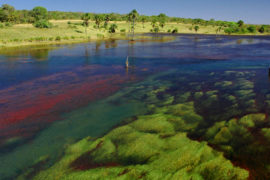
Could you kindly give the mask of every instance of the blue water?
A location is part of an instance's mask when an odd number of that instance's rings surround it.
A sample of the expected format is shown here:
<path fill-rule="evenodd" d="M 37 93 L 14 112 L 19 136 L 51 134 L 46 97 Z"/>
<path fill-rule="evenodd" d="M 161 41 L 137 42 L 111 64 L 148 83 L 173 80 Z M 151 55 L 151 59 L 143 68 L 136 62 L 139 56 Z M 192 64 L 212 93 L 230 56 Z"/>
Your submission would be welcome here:
<path fill-rule="evenodd" d="M 163 38 L 164 42 L 152 41 L 130 43 L 124 40 L 119 40 L 73 45 L 67 45 L 44 47 L 31 47 L 2 51 L 0 57 L 0 139 L 0 179 L 9 179 L 23 173 L 39 159 L 46 159 L 45 168 L 54 163 L 62 154 L 66 146 L 75 142 L 87 136 L 98 137 L 130 118 L 147 113 L 146 106 L 157 103 L 147 99 L 147 93 L 156 88 L 164 87 L 168 89 L 160 93 L 158 99 L 166 101 L 166 96 L 172 95 L 176 96 L 189 92 L 193 95 L 188 99 L 195 102 L 196 111 L 206 119 L 207 123 L 201 128 L 202 132 L 189 134 L 190 138 L 198 140 L 203 136 L 203 130 L 219 121 L 224 121 L 251 113 L 264 113 L 268 116 L 269 108 L 267 103 L 270 92 L 270 83 L 268 75 L 268 69 L 270 65 L 270 37 L 213 36 L 201 35 L 177 35 L 174 40 L 166 41 L 166 35 L 154 38 Z M 245 98 L 236 93 L 242 89 L 236 86 L 221 88 L 215 84 L 219 82 L 230 81 L 235 84 L 246 80 L 253 84 L 252 91 L 255 95 L 250 98 Z M 250 153 L 245 152 L 245 157 L 236 156 L 227 158 L 238 163 L 264 172 L 263 177 L 267 177 L 268 171 L 260 166 L 254 167 L 251 162 L 245 160 Z M 208 99 L 204 96 L 196 100 L 195 92 L 205 92 L 218 90 L 219 100 L 209 105 L 205 103 Z M 25 112 L 32 112 L 32 108 L 44 105 L 44 107 L 59 97 L 55 105 L 43 109 L 35 108 L 36 113 L 24 117 L 20 116 Z M 230 95 L 236 97 L 239 106 L 235 109 L 225 98 Z M 267 153 L 261 153 L 257 158 L 267 164 L 268 162 Z M 125 67 L 126 57 L 129 56 L 129 69 Z M 19 115 L 12 119 L 8 117 L 18 112 Z M 251 105 L 246 105 L 250 100 L 256 102 Z M 265 146 L 265 152 L 270 149 Z M 264 142 L 262 146 L 269 145 Z M 267 122 L 263 127 L 268 127 Z M 94 90 L 88 92 L 89 88 Z M 174 103 L 179 103 L 176 99 Z"/>

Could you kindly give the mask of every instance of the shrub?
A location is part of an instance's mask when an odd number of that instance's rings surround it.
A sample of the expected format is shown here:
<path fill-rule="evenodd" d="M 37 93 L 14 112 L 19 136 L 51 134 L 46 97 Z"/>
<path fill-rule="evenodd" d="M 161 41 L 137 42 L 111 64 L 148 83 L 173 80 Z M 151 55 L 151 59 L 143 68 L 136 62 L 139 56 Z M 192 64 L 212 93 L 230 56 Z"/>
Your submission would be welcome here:
<path fill-rule="evenodd" d="M 176 28 L 172 30 L 172 32 L 173 34 L 178 33 L 178 29 Z"/>
<path fill-rule="evenodd" d="M 58 36 L 54 39 L 57 41 L 61 41 L 61 37 L 59 36 Z"/>
<path fill-rule="evenodd" d="M 115 24 L 112 24 L 109 29 L 109 33 L 115 33 L 117 28 L 119 27 Z"/>
<path fill-rule="evenodd" d="M 49 41 L 53 41 L 53 39 L 55 38 L 51 37 L 50 36 Z"/>
<path fill-rule="evenodd" d="M 0 24 L 0 28 L 4 28 L 4 26 L 1 22 Z"/>
<path fill-rule="evenodd" d="M 48 21 L 46 20 L 38 20 L 40 21 L 36 21 L 34 24 L 35 27 L 38 28 L 52 28 L 53 25 Z"/>
<path fill-rule="evenodd" d="M 120 32 L 125 33 L 126 31 L 126 29 L 121 29 Z"/>
<path fill-rule="evenodd" d="M 159 28 L 157 27 L 156 27 L 152 30 L 156 33 L 160 32 L 159 31 Z"/>
<path fill-rule="evenodd" d="M 72 23 L 69 21 L 66 23 L 69 25 Z"/>
<path fill-rule="evenodd" d="M 69 37 L 66 36 L 62 39 L 66 40 L 69 40 Z"/>
<path fill-rule="evenodd" d="M 6 22 L 5 25 L 7 27 L 12 27 L 12 24 L 10 22 Z"/>
<path fill-rule="evenodd" d="M 36 41 L 45 41 L 47 39 L 44 37 L 37 37 L 33 39 Z"/>
<path fill-rule="evenodd" d="M 255 33 L 256 31 L 256 26 L 252 25 L 251 25 L 246 29 L 251 33 Z"/>
<path fill-rule="evenodd" d="M 267 27 L 264 25 L 262 25 L 259 29 L 258 31 L 261 33 L 267 32 L 266 31 Z"/>
<path fill-rule="evenodd" d="M 75 36 L 71 36 L 71 39 L 75 39 Z"/>
<path fill-rule="evenodd" d="M 171 29 L 167 29 L 169 30 L 166 32 L 171 33 Z"/>

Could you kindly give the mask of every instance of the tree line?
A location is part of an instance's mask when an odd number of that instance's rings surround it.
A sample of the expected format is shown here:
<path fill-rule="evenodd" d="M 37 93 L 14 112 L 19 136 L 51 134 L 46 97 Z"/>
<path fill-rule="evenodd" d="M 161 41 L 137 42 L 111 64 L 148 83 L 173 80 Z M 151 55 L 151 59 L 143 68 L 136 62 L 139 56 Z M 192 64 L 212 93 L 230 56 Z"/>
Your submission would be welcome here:
<path fill-rule="evenodd" d="M 250 25 L 246 24 L 241 20 L 237 22 L 221 21 L 217 21 L 213 19 L 208 20 L 200 19 L 201 18 L 194 19 L 188 18 L 170 17 L 163 13 L 156 15 L 151 16 L 141 15 L 135 10 L 134 10 L 127 14 L 109 13 L 100 14 L 92 13 L 73 12 L 51 11 L 47 11 L 47 9 L 43 7 L 36 7 L 31 10 L 17 10 L 12 6 L 7 4 L 3 4 L 0 9 L 0 22 L 4 23 L 7 27 L 13 24 L 24 23 L 32 23 L 35 27 L 44 28 L 49 28 L 53 25 L 48 21 L 51 20 L 80 19 L 84 20 L 84 25 L 88 26 L 88 21 L 94 21 L 98 29 L 101 25 L 107 28 L 109 21 L 125 21 L 130 23 L 130 32 L 134 31 L 135 26 L 137 22 L 141 22 L 144 28 L 144 23 L 151 22 L 152 27 L 151 32 L 158 32 L 160 28 L 164 28 L 166 24 L 172 22 L 176 23 L 191 24 L 194 26 L 194 30 L 197 32 L 200 26 L 210 26 L 217 27 L 217 33 L 222 30 L 228 34 L 237 33 L 239 34 L 261 32 L 260 33 L 270 32 L 270 25 Z M 171 30 L 171 32 L 177 32 L 177 29 Z M 112 30 L 113 31 L 118 27 L 114 27 Z"/>

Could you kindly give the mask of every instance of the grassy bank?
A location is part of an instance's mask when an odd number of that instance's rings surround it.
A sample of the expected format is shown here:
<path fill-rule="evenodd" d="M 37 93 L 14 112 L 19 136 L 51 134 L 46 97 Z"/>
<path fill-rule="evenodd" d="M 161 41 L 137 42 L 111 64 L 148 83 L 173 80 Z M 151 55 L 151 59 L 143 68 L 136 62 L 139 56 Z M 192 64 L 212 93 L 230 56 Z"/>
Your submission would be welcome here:
<path fill-rule="evenodd" d="M 102 28 L 95 28 L 95 22 L 90 22 L 88 28 L 83 27 L 80 20 L 54 20 L 50 22 L 53 24 L 53 28 L 47 29 L 42 29 L 36 28 L 31 24 L 18 24 L 11 27 L 0 28 L 0 48 L 9 47 L 13 47 L 29 45 L 58 44 L 63 44 L 84 42 L 111 38 L 113 37 L 117 39 L 126 38 L 126 36 L 129 32 L 129 23 L 123 21 L 113 22 L 109 22 L 108 27 L 112 24 L 116 24 L 118 28 L 116 29 L 116 33 L 112 35 L 108 31 L 108 29 Z M 159 33 L 165 33 L 170 32 L 174 29 L 178 29 L 178 33 L 183 33 L 214 34 L 218 34 L 222 35 L 225 34 L 223 29 L 217 32 L 218 26 L 200 26 L 199 30 L 196 32 L 192 24 L 172 23 L 167 23 L 164 28 L 159 27 Z M 137 23 L 135 29 L 135 33 L 147 33 L 151 32 L 152 26 L 150 22 L 143 23 Z M 260 35 L 258 34 L 245 34 L 248 35 Z"/>

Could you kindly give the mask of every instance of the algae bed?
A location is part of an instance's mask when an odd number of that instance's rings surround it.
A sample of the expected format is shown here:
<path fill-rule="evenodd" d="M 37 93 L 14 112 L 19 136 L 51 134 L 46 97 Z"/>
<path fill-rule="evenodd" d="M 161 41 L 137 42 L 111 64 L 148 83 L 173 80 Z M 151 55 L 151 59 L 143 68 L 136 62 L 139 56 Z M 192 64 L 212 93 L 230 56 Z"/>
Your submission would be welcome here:
<path fill-rule="evenodd" d="M 59 46 L 52 48 L 39 48 L 26 51 L 15 51 L 1 56 L 0 65 L 0 131 L 0 179 L 127 179 L 270 179 L 270 121 L 269 117 L 270 99 L 270 83 L 268 75 L 268 69 L 270 62 L 270 37 L 236 37 L 196 35 L 177 35 L 173 41 L 160 42 L 156 41 L 141 41 L 130 43 L 124 40 L 116 40 L 68 46 Z M 125 67 L 126 56 L 129 56 L 129 68 Z M 161 37 L 149 36 L 154 39 Z"/>

